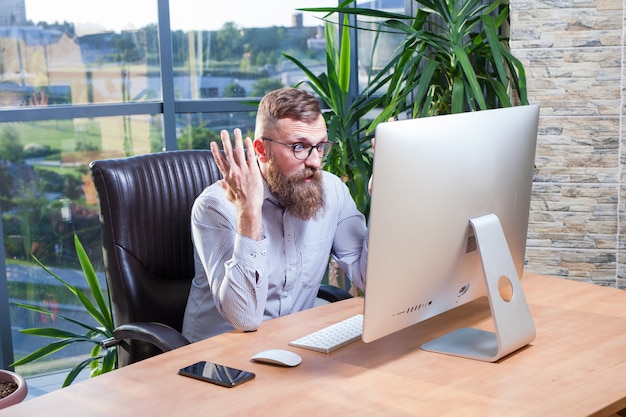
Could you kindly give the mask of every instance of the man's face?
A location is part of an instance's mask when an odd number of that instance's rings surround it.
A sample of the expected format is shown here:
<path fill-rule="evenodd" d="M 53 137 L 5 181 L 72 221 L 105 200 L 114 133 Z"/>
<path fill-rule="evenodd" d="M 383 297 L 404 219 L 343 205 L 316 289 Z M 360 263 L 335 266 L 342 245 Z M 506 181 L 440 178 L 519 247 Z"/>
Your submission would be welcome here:
<path fill-rule="evenodd" d="M 291 214 L 305 220 L 313 218 L 325 204 L 325 197 L 322 185 L 322 174 L 320 170 L 322 163 L 322 158 L 315 149 L 306 160 L 300 160 L 295 157 L 292 149 L 282 144 L 268 141 L 264 141 L 267 158 L 264 175 L 271 192 Z M 326 126 L 322 115 L 313 123 L 308 124 L 303 122 L 286 119 L 279 121 L 277 130 L 266 136 L 278 141 L 287 144 L 301 143 L 307 145 L 314 145 L 327 140 Z"/>

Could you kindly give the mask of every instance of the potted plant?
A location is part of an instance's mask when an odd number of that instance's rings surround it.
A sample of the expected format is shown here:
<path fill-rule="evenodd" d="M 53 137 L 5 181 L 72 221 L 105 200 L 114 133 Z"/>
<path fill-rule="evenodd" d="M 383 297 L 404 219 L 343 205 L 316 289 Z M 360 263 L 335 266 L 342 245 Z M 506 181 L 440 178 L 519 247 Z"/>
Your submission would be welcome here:
<path fill-rule="evenodd" d="M 27 384 L 23 377 L 12 371 L 0 369 L 0 410 L 23 401 L 26 397 L 28 392 Z"/>
<path fill-rule="evenodd" d="M 19 330 L 23 333 L 53 339 L 53 341 L 11 364 L 11 366 L 22 365 L 42 358 L 76 343 L 84 343 L 93 344 L 90 356 L 85 360 L 75 365 L 68 374 L 63 383 L 63 387 L 71 384 L 84 368 L 90 367 L 90 376 L 96 376 L 110 371 L 117 368 L 117 347 L 102 348 L 100 341 L 112 337 L 113 327 L 113 320 L 109 300 L 105 296 L 90 260 L 76 234 L 74 240 L 77 255 L 93 298 L 84 293 L 82 289 L 69 283 L 50 270 L 35 257 L 35 261 L 49 274 L 58 281 L 77 298 L 89 314 L 98 323 L 98 327 L 82 322 L 47 309 L 20 303 L 15 304 L 19 306 L 38 313 L 56 317 L 79 326 L 85 330 L 85 334 L 80 334 L 53 327 L 31 328 Z"/>
<path fill-rule="evenodd" d="M 337 7 L 313 8 L 302 8 L 303 11 L 326 12 L 328 16 L 339 13 L 356 16 L 356 29 L 402 34 L 402 40 L 381 72 L 391 74 L 381 111 L 370 127 L 370 131 L 381 121 L 405 115 L 411 118 L 512 106 L 514 102 L 511 97 L 517 95 L 520 104 L 528 104 L 524 65 L 509 52 L 508 39 L 499 32 L 509 21 L 509 8 L 506 0 L 487 2 L 480 0 L 415 0 L 416 12 L 414 16 L 349 6 L 355 0 L 346 0 Z M 371 30 L 371 20 L 376 18 L 378 22 Z M 370 20 L 360 24 L 358 18 L 366 18 Z"/>
<path fill-rule="evenodd" d="M 386 120 L 408 117 L 412 118 L 512 106 L 514 102 L 511 97 L 516 95 L 520 104 L 528 104 L 524 66 L 509 52 L 507 39 L 499 33 L 509 19 L 509 8 L 505 0 L 496 0 L 487 4 L 480 0 L 416 0 L 417 11 L 414 16 L 352 6 L 353 0 L 345 0 L 338 7 L 302 8 L 298 10 L 327 13 L 325 19 L 335 14 L 342 16 L 341 35 L 338 42 L 332 28 L 337 24 L 326 20 L 326 72 L 316 75 L 293 56 L 284 55 L 303 70 L 309 80 L 304 81 L 314 90 L 329 109 L 325 114 L 330 136 L 336 142 L 325 168 L 344 179 L 361 211 L 367 215 L 369 207 L 367 181 L 371 175 L 372 163 L 370 140 L 378 123 Z M 401 40 L 385 66 L 379 72 L 370 74 L 367 85 L 355 96 L 349 91 L 351 46 L 349 28 L 375 32 L 374 50 L 380 33 L 401 34 Z M 365 118 L 376 107 L 381 111 L 372 121 Z M 355 23 L 349 24 L 349 15 L 355 17 Z"/>

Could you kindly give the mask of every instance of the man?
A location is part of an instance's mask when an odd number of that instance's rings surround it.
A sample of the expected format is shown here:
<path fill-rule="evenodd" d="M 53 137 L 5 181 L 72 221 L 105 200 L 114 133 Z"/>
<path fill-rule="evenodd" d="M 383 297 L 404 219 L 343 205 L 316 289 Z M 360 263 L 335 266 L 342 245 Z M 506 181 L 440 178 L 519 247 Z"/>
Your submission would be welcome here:
<path fill-rule="evenodd" d="M 312 307 L 331 254 L 357 287 L 364 290 L 367 248 L 366 243 L 367 230 L 364 217 L 357 209 L 346 186 L 338 177 L 321 170 L 323 159 L 330 149 L 325 122 L 317 98 L 302 90 L 284 88 L 268 93 L 260 103 L 256 120 L 254 142 L 249 138 L 243 140 L 240 129 L 234 130 L 234 146 L 227 131 L 221 131 L 224 156 L 214 141 L 210 147 L 224 179 L 209 187 L 198 197 L 193 207 L 191 219 L 196 272 L 189 296 L 182 333 L 192 342 L 231 330 L 254 331 L 261 325 L 262 321 Z"/>

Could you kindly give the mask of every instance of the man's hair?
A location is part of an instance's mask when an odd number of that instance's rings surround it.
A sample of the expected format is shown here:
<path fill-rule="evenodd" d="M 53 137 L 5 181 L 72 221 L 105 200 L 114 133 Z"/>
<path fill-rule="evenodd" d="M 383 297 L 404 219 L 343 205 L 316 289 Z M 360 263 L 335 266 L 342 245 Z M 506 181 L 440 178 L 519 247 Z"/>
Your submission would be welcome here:
<path fill-rule="evenodd" d="M 257 127 L 262 126 L 262 130 L 273 129 L 276 124 L 279 120 L 287 118 L 310 123 L 316 121 L 321 113 L 319 101 L 315 96 L 305 91 L 289 87 L 285 87 L 277 90 L 272 91 L 264 96 L 259 105 L 256 122 Z M 259 135 L 263 133 L 256 131 Z"/>

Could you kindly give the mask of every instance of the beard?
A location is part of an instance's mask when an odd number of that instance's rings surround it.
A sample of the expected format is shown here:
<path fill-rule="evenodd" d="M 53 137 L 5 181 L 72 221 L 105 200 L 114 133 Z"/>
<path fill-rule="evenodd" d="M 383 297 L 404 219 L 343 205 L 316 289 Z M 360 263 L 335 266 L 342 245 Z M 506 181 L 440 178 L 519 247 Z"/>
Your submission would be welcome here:
<path fill-rule="evenodd" d="M 287 176 L 281 173 L 276 165 L 274 158 L 270 156 L 267 172 L 267 176 L 266 180 L 271 193 L 290 214 L 303 220 L 308 220 L 314 218 L 319 211 L 325 206 L 325 195 L 322 183 L 322 173 L 319 169 L 305 168 L 293 175 Z M 311 182 L 304 182 L 304 179 L 309 179 Z"/>

